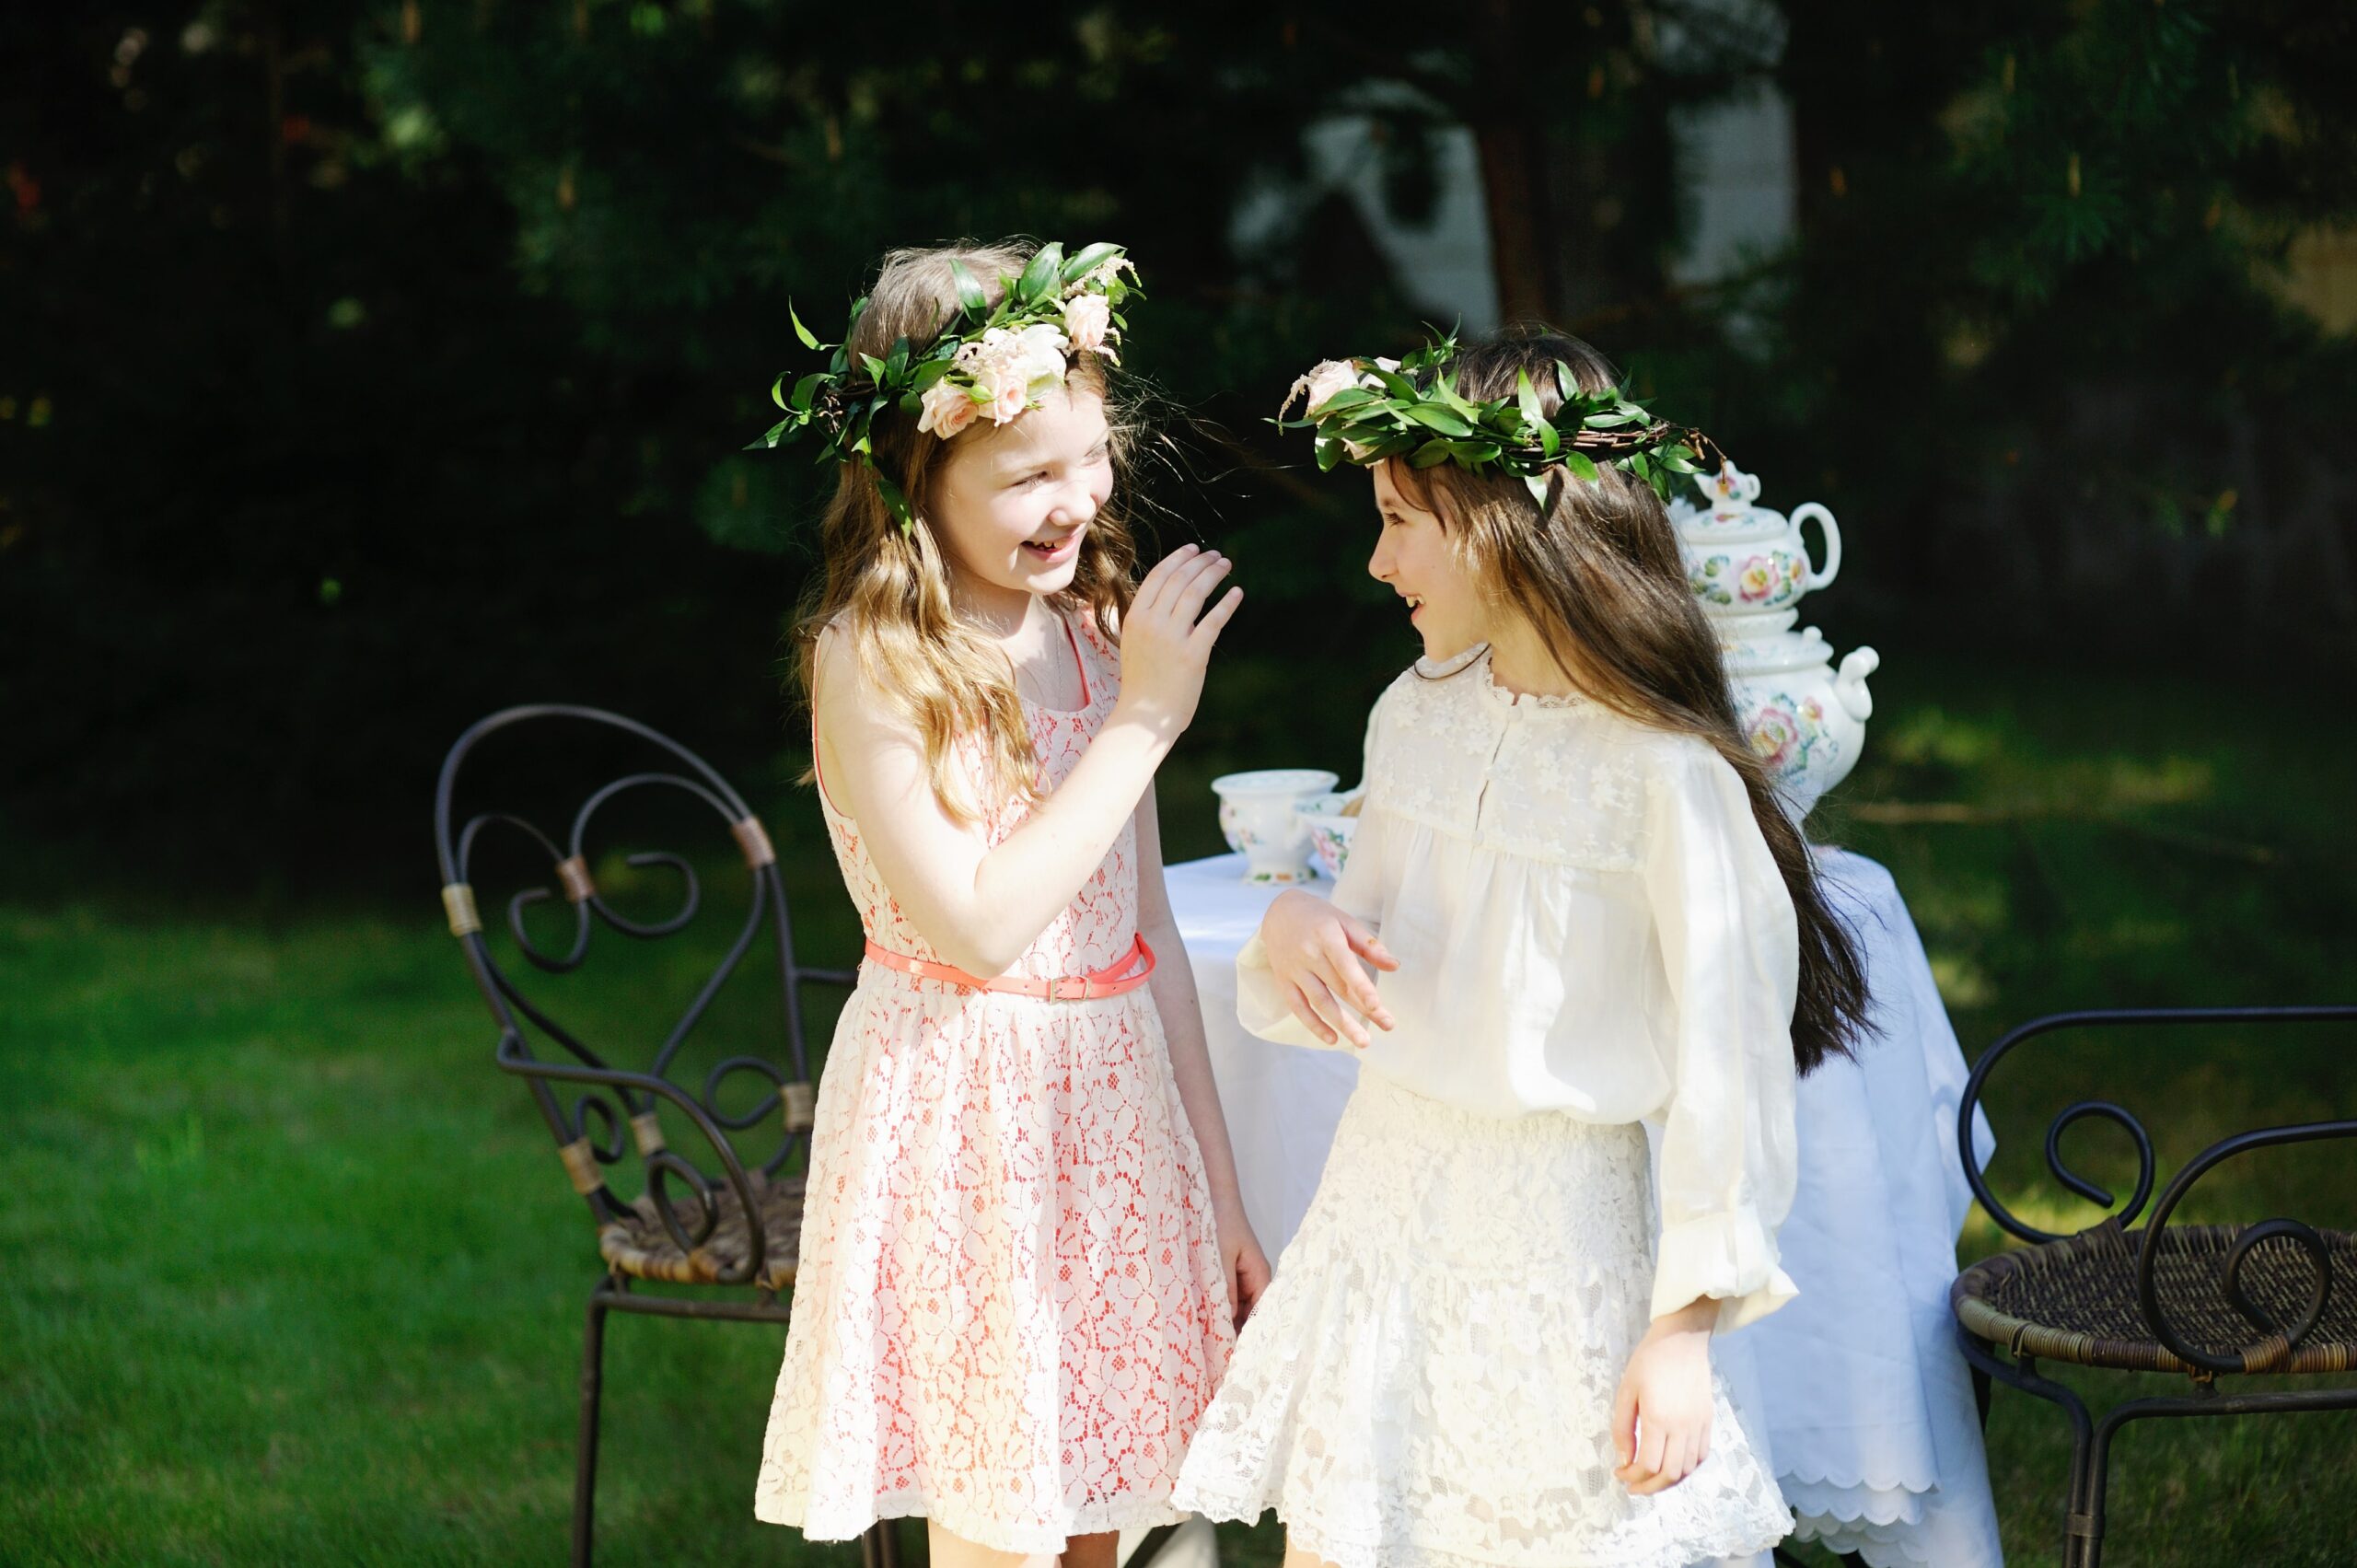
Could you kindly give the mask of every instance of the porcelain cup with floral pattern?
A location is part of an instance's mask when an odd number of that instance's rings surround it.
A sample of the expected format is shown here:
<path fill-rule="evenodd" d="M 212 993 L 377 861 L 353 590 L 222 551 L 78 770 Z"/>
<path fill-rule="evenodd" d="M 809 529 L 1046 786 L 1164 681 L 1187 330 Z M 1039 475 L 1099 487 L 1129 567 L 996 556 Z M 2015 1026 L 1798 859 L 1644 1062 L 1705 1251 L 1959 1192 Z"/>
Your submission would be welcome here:
<path fill-rule="evenodd" d="M 1229 847 L 1246 856 L 1248 883 L 1283 885 L 1307 881 L 1316 875 L 1307 863 L 1313 841 L 1298 809 L 1306 801 L 1331 793 L 1339 780 L 1335 773 L 1320 770 L 1282 769 L 1231 773 L 1213 780 L 1212 786 L 1219 799 L 1219 822 Z"/>
<path fill-rule="evenodd" d="M 1329 878 L 1339 879 L 1346 864 L 1351 839 L 1359 820 L 1353 807 L 1364 796 L 1364 789 L 1348 792 L 1330 793 L 1315 796 L 1302 803 L 1297 811 L 1311 838 L 1318 863 Z"/>

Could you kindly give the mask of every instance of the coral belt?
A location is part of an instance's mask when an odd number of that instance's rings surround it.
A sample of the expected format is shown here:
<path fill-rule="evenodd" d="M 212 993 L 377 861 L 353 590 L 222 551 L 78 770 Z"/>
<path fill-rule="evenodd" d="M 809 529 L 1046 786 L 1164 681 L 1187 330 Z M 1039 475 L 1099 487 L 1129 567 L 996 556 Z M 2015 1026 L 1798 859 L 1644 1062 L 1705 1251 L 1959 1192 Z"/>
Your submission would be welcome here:
<path fill-rule="evenodd" d="M 1045 979 L 1008 976 L 984 980 L 949 965 L 921 959 L 887 949 L 869 940 L 865 946 L 865 957 L 874 962 L 917 976 L 979 990 L 1022 994 L 1051 1001 L 1088 1000 L 1120 995 L 1144 983 L 1155 969 L 1156 958 L 1141 934 L 1133 939 L 1133 947 L 1112 965 L 1082 977 L 1053 977 Z"/>

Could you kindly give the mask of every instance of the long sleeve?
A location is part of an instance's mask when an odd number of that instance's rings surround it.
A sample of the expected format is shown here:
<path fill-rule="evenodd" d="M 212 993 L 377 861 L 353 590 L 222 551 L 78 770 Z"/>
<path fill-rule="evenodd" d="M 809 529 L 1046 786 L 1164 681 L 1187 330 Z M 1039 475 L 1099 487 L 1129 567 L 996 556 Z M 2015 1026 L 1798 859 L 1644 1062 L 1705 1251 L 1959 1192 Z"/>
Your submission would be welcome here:
<path fill-rule="evenodd" d="M 1719 1300 L 1718 1332 L 1739 1328 L 1775 1310 L 1798 1293 L 1779 1265 L 1775 1232 L 1791 1207 L 1796 1183 L 1795 1070 L 1789 1033 L 1799 978 L 1797 925 L 1791 901 L 1736 771 L 1713 751 L 1682 744 L 1649 776 L 1643 876 L 1663 957 L 1674 1028 L 1661 1044 L 1673 1086 L 1662 1118 L 1659 1187 L 1662 1227 L 1651 1312 L 1657 1318 L 1706 1295 Z"/>

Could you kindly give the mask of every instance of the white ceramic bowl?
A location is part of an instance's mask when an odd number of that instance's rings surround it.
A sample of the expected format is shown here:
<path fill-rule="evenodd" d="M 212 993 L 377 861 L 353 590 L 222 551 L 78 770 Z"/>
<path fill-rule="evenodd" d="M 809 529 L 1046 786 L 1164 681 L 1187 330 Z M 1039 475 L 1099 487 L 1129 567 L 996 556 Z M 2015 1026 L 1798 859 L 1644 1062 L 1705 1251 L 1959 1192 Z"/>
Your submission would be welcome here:
<path fill-rule="evenodd" d="M 1364 794 L 1364 790 L 1321 795 L 1303 803 L 1296 810 L 1309 833 L 1318 862 L 1328 877 L 1339 879 L 1346 864 L 1351 840 L 1360 819 L 1354 815 L 1344 815 L 1345 809 Z"/>
<path fill-rule="evenodd" d="M 1296 809 L 1306 800 L 1331 792 L 1339 778 L 1335 773 L 1319 770 L 1284 769 L 1232 773 L 1214 780 L 1212 786 L 1220 800 L 1219 821 L 1230 848 L 1247 856 L 1248 883 L 1286 884 L 1307 881 L 1314 874 L 1306 865 L 1311 838 Z"/>

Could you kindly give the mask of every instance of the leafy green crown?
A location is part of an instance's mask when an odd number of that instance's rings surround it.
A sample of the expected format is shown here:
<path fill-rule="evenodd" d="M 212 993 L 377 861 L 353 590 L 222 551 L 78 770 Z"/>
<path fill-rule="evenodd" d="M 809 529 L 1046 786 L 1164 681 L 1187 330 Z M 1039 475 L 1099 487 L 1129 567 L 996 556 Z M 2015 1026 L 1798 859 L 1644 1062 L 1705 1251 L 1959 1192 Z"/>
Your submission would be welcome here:
<path fill-rule="evenodd" d="M 1067 259 L 1060 243 L 1049 242 L 1033 254 L 1018 276 L 1004 280 L 996 306 L 962 261 L 949 262 L 959 308 L 931 343 L 920 348 L 902 336 L 880 357 L 819 343 L 788 305 L 793 330 L 807 349 L 832 351 L 828 368 L 795 377 L 790 370 L 775 379 L 770 395 L 785 415 L 746 449 L 770 449 L 815 429 L 822 440 L 817 460 L 865 464 L 873 470 L 879 491 L 905 532 L 913 529 L 914 517 L 903 489 L 874 464 L 871 422 L 888 409 L 917 418 L 919 431 L 947 440 L 981 418 L 1004 425 L 1062 383 L 1074 356 L 1086 350 L 1111 361 L 1126 323 L 1120 308 L 1136 287 L 1134 267 L 1118 244 L 1094 242 Z M 868 298 L 853 303 L 844 339 L 853 336 Z"/>
<path fill-rule="evenodd" d="M 1321 471 L 1345 461 L 1363 466 L 1398 458 L 1421 470 L 1451 460 L 1475 473 L 1493 471 L 1520 477 L 1543 510 L 1548 506 L 1550 478 L 1560 471 L 1594 483 L 1604 465 L 1622 469 L 1669 501 L 1678 476 L 1701 471 L 1703 447 L 1717 447 L 1698 431 L 1663 422 L 1614 389 L 1585 391 L 1569 366 L 1555 362 L 1561 401 L 1551 419 L 1545 414 L 1527 370 L 1518 370 L 1515 395 L 1483 402 L 1457 392 L 1449 369 L 1460 348 L 1453 335 L 1436 339 L 1399 362 L 1372 357 L 1323 362 L 1295 382 L 1275 421 L 1282 428 L 1314 430 Z M 1296 401 L 1307 400 L 1302 418 L 1285 418 Z"/>

